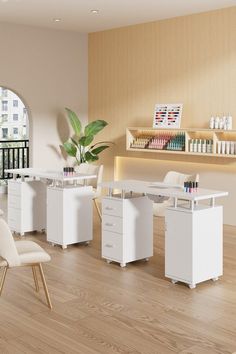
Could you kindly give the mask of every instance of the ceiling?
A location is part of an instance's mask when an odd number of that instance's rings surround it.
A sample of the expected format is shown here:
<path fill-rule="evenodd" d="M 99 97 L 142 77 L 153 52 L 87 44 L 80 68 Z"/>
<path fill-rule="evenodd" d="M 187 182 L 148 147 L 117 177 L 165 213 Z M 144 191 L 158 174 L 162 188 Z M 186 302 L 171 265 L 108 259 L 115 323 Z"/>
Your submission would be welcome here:
<path fill-rule="evenodd" d="M 231 6 L 236 6 L 236 0 L 0 0 L 0 22 L 4 22 L 29 25 L 33 26 L 76 31 L 81 32 L 92 32 L 141 23 L 180 16 L 188 14 L 198 13 Z M 99 14 L 94 14 L 90 12 L 94 9 L 99 10 Z M 61 22 L 53 22 L 54 18 L 60 18 Z"/>

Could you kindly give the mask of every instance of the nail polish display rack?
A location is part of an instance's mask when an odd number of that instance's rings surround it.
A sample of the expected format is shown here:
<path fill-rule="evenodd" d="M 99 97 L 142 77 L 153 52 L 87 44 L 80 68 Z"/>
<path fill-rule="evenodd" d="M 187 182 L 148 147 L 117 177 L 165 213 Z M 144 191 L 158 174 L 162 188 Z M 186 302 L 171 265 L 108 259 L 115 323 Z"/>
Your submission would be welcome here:
<path fill-rule="evenodd" d="M 126 147 L 128 151 L 140 151 L 162 153 L 169 153 L 208 156 L 232 158 L 236 159 L 236 130 L 202 129 L 195 128 L 177 129 L 164 129 L 146 128 L 133 127 L 127 128 L 126 135 Z"/>

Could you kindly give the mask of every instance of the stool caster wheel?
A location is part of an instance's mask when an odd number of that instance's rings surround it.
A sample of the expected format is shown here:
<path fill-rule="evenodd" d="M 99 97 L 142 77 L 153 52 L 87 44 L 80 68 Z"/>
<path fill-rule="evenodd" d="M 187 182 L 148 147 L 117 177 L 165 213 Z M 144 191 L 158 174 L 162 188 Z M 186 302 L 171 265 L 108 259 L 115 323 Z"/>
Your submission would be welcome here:
<path fill-rule="evenodd" d="M 120 263 L 120 267 L 122 268 L 126 267 L 126 263 Z"/>
<path fill-rule="evenodd" d="M 196 284 L 190 284 L 188 285 L 190 289 L 192 289 L 196 288 Z"/>
<path fill-rule="evenodd" d="M 216 277 L 214 278 L 212 278 L 213 283 L 214 282 L 218 280 L 220 278 Z"/>
<path fill-rule="evenodd" d="M 176 284 L 178 281 L 174 279 L 171 279 L 172 284 Z"/>

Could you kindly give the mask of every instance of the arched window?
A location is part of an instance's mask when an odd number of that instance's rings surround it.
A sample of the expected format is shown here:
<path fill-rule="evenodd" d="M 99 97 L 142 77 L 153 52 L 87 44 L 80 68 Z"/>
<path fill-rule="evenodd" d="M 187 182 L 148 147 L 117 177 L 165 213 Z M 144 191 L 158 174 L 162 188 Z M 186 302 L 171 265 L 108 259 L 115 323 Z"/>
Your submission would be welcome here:
<path fill-rule="evenodd" d="M 20 97 L 10 89 L 0 86 L 0 179 L 4 179 L 11 178 L 11 175 L 5 172 L 6 169 L 15 168 L 23 168 L 29 166 L 29 125 L 28 114 L 26 106 Z"/>
<path fill-rule="evenodd" d="M 4 139 L 11 140 L 15 140 L 28 139 L 29 135 L 28 131 L 29 129 L 27 109 L 25 105 L 19 96 L 11 90 L 4 87 L 0 87 L 0 140 Z"/>

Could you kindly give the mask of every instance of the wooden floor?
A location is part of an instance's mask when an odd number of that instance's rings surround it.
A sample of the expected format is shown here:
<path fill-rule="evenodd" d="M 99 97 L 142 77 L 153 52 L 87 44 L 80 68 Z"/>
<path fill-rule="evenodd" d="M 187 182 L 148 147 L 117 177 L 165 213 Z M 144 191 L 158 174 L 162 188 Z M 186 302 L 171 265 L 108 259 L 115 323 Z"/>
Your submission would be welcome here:
<path fill-rule="evenodd" d="M 60 353 L 103 354 L 123 353 L 166 354 L 170 353 L 195 354 L 232 353 L 236 352 L 236 229 L 228 227 L 224 230 L 224 276 L 217 282 L 208 281 L 191 290 L 183 284 L 174 285 L 164 277 L 164 236 L 162 220 L 155 218 L 154 255 L 147 264 L 142 261 L 129 264 L 127 268 L 122 269 L 116 264 L 107 264 L 100 258 L 100 223 L 94 212 L 94 240 L 89 246 L 81 245 L 71 246 L 65 251 L 58 247 L 53 247 L 46 243 L 44 234 L 27 234 L 26 238 L 36 241 L 50 253 L 52 261 L 44 267 L 53 305 L 53 311 L 49 310 L 46 305 L 42 285 L 39 295 L 34 290 L 34 284 L 30 268 L 13 269 L 8 272 L 4 289 L 0 302 L 0 354 L 45 353 L 49 354 Z"/>

